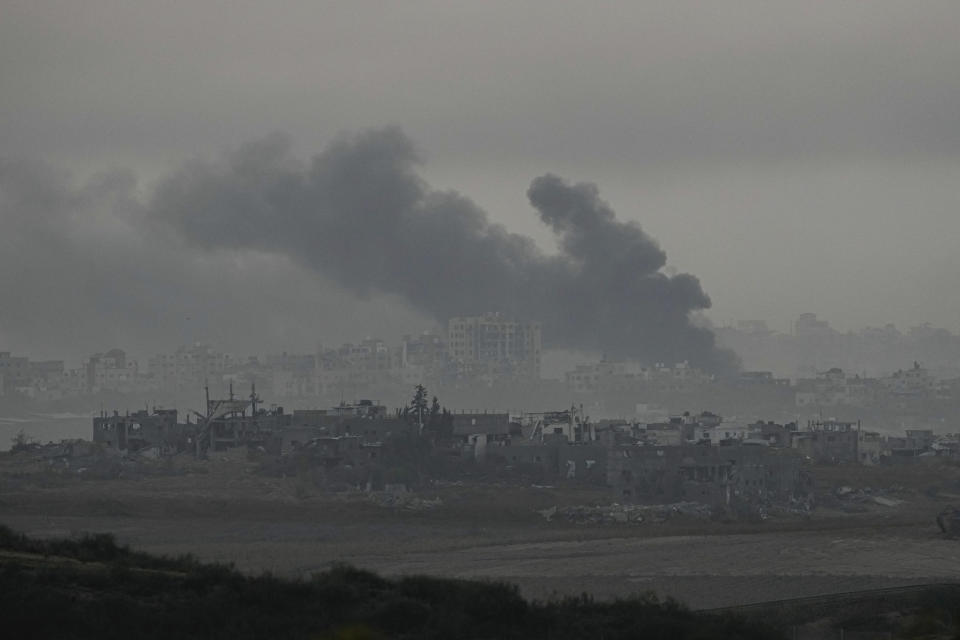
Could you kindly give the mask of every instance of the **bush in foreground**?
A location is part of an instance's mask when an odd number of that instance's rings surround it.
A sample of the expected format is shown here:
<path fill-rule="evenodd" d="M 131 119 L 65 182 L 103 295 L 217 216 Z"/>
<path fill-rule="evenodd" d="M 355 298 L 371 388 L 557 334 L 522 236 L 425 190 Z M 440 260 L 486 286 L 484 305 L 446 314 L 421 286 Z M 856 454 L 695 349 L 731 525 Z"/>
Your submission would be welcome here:
<path fill-rule="evenodd" d="M 268 575 L 247 576 L 228 566 L 204 564 L 189 556 L 163 559 L 118 545 L 111 535 L 96 535 L 68 540 L 34 540 L 0 526 L 0 609 L 9 637 L 108 638 L 328 638 L 332 639 L 397 638 L 608 638 L 777 638 L 775 631 L 747 618 L 696 613 L 672 601 L 661 602 L 650 595 L 611 602 L 596 602 L 586 595 L 543 603 L 523 600 L 515 585 L 414 576 L 390 579 L 349 566 L 338 566 L 305 580 L 287 580 Z"/>

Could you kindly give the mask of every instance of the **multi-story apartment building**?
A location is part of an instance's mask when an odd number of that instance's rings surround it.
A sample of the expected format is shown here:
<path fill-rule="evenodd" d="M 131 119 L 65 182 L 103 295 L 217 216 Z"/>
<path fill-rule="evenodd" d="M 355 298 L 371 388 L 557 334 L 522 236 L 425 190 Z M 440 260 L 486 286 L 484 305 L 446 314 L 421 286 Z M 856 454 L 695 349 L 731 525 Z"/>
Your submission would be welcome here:
<path fill-rule="evenodd" d="M 11 390 L 23 382 L 28 377 L 29 363 L 28 358 L 12 356 L 10 352 L 0 352 L 0 393 Z"/>
<path fill-rule="evenodd" d="M 134 360 L 128 359 L 125 352 L 121 349 L 113 349 L 104 353 L 93 354 L 86 363 L 87 389 L 88 393 L 96 393 L 102 391 L 120 391 L 125 392 L 134 390 L 138 382 L 138 363 Z"/>
<path fill-rule="evenodd" d="M 525 379 L 539 379 L 541 367 L 541 325 L 536 322 L 524 322 L 508 319 L 497 313 L 487 313 L 480 316 L 451 318 L 448 322 L 447 347 L 449 356 L 457 366 L 458 374 L 465 377 L 487 376 L 496 377 L 511 377 Z"/>
<path fill-rule="evenodd" d="M 223 375 L 235 364 L 231 356 L 217 351 L 208 345 L 197 343 L 181 346 L 174 354 L 159 354 L 149 359 L 148 372 L 155 384 L 164 389 L 176 390 L 197 388 L 206 381 L 221 380 Z"/>

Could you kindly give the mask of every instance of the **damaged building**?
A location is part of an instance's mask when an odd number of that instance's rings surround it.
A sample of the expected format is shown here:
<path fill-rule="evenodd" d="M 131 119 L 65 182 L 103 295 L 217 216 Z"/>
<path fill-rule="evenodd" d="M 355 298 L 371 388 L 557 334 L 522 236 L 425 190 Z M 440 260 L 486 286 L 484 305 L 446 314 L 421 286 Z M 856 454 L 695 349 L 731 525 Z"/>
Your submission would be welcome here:
<path fill-rule="evenodd" d="M 380 455 L 380 448 L 379 443 L 372 444 L 364 443 L 361 436 L 344 435 L 319 437 L 297 445 L 296 450 L 304 458 L 312 461 L 318 466 L 328 469 L 341 466 L 362 466 L 369 463 L 376 463 Z"/>
<path fill-rule="evenodd" d="M 508 442 L 510 446 L 497 451 L 510 469 L 525 469 L 537 472 L 545 481 L 595 485 L 604 486 L 607 481 L 607 444 L 601 441 L 599 428 L 584 414 L 582 406 L 572 406 L 566 410 L 524 414 L 513 427 L 516 432 Z"/>
<path fill-rule="evenodd" d="M 452 446 L 459 455 L 479 461 L 485 461 L 488 448 L 505 447 L 510 445 L 512 436 L 520 434 L 520 425 L 512 421 L 510 414 L 501 412 L 477 412 L 455 414 L 451 414 L 452 428 Z"/>
<path fill-rule="evenodd" d="M 786 502 L 804 495 L 807 487 L 801 469 L 803 459 L 795 451 L 748 445 L 734 445 L 719 447 L 691 445 L 676 447 L 618 446 L 610 448 L 607 463 L 607 479 L 618 501 L 640 503 L 662 503 L 693 501 L 719 506 L 734 506 L 738 503 Z"/>
<path fill-rule="evenodd" d="M 144 409 L 131 414 L 114 411 L 112 416 L 104 413 L 93 419 L 93 442 L 104 445 L 105 447 L 122 451 L 139 451 L 156 447 L 162 455 L 172 453 L 186 449 L 196 434 L 197 425 L 178 422 L 178 412 L 174 409 L 155 409 L 151 413 Z"/>
<path fill-rule="evenodd" d="M 409 436 L 417 433 L 418 426 L 400 417 L 389 415 L 386 407 L 369 400 L 361 400 L 353 404 L 342 403 L 329 409 L 294 410 L 287 425 L 280 434 L 283 442 L 281 450 L 285 453 L 293 447 L 307 442 L 315 438 L 323 438 L 349 436 L 359 437 L 363 443 L 368 445 L 384 442 L 393 436 L 404 435 Z"/>
<path fill-rule="evenodd" d="M 241 446 L 258 446 L 267 450 L 276 449 L 276 438 L 282 430 L 290 425 L 291 415 L 285 414 L 282 407 L 263 408 L 253 385 L 248 398 L 234 398 L 232 382 L 228 399 L 212 400 L 207 396 L 207 412 L 205 416 L 198 416 L 200 419 L 196 444 L 197 453 L 202 456 L 206 451 L 218 451 Z"/>
<path fill-rule="evenodd" d="M 792 433 L 792 447 L 799 452 L 815 462 L 832 464 L 847 463 L 856 463 L 860 461 L 859 450 L 859 445 L 861 437 L 861 427 L 860 422 L 829 420 L 816 420 L 808 422 L 806 431 L 800 431 Z"/>

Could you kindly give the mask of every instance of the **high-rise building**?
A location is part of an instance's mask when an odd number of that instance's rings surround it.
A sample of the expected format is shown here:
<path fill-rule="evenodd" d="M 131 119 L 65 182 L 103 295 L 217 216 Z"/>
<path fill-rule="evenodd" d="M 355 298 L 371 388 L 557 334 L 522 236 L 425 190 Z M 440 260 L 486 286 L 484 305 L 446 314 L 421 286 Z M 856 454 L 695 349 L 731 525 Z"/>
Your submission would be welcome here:
<path fill-rule="evenodd" d="M 509 377 L 524 379 L 539 379 L 541 367 L 541 325 L 537 322 L 523 322 L 504 318 L 500 313 L 486 313 L 480 316 L 451 318 L 448 322 L 447 347 L 450 358 L 457 366 L 459 374 L 466 377 L 487 376 L 500 378 Z"/>

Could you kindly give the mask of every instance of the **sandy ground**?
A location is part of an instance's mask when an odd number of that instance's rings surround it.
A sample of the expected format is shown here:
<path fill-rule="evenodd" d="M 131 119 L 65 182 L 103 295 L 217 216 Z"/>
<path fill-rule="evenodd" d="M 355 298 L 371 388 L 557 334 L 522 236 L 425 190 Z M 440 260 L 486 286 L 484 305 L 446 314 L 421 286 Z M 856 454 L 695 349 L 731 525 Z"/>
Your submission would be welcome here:
<path fill-rule="evenodd" d="M 583 504 L 604 498 L 601 492 L 521 489 L 445 487 L 423 497 L 441 497 L 442 507 L 418 512 L 374 505 L 363 496 L 330 496 L 304 487 L 293 479 L 265 478 L 253 474 L 251 466 L 238 462 L 221 462 L 202 474 L 103 481 L 78 481 L 43 487 L 20 479 L 0 484 L 0 523 L 36 536 L 63 536 L 85 531 L 109 531 L 133 547 L 164 554 L 192 553 L 205 560 L 231 562 L 243 570 L 303 577 L 341 561 L 392 575 L 415 573 L 516 582 L 527 596 L 543 599 L 556 594 L 590 593 L 602 598 L 652 590 L 681 600 L 696 608 L 710 608 L 810 595 L 931 582 L 953 581 L 960 577 L 960 541 L 942 539 L 932 517 L 951 497 L 932 497 L 907 489 L 900 495 L 912 498 L 895 507 L 876 506 L 855 515 L 822 509 L 809 519 L 772 519 L 762 523 L 673 522 L 664 524 L 588 526 L 543 521 L 534 511 L 556 503 Z"/>

